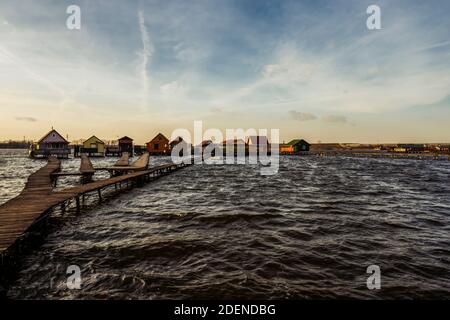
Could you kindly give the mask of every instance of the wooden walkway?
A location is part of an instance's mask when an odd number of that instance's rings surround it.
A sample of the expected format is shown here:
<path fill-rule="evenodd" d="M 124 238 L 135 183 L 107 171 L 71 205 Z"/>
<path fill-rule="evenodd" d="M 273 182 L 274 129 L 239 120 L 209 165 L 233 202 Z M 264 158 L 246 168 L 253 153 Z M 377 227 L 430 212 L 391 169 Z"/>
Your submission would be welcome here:
<path fill-rule="evenodd" d="M 125 174 L 132 172 L 140 171 L 145 170 L 148 168 L 149 160 L 149 153 L 147 152 L 143 154 L 139 157 L 139 158 L 129 165 L 117 165 L 117 163 L 110 167 L 98 167 L 94 169 L 97 170 L 105 170 L 109 172 L 111 176 L 115 176 Z"/>
<path fill-rule="evenodd" d="M 95 172 L 95 170 L 89 158 L 86 154 L 82 154 L 81 156 L 80 171 L 82 174 L 86 174 L 89 175 L 89 174 L 93 175 Z"/>
<path fill-rule="evenodd" d="M 186 166 L 184 163 L 178 164 L 173 163 L 162 165 L 141 171 L 138 171 L 107 179 L 93 182 L 83 185 L 62 190 L 56 192 L 52 191 L 52 175 L 60 169 L 60 162 L 55 158 L 49 158 L 48 164 L 29 177 L 25 187 L 20 195 L 0 206 L 0 252 L 1 256 L 8 255 L 8 251 L 13 245 L 36 221 L 45 216 L 54 208 L 58 206 L 65 208 L 68 201 L 75 200 L 77 213 L 80 211 L 80 198 L 88 193 L 93 192 L 97 193 L 100 201 L 102 201 L 101 190 L 113 185 L 117 191 L 121 190 L 124 184 L 126 188 L 136 185 L 151 181 L 153 179 L 177 170 Z"/>
<path fill-rule="evenodd" d="M 0 206 L 0 252 L 3 253 L 20 235 L 24 233 L 33 222 L 37 218 L 46 210 L 51 202 L 47 200 L 52 193 L 52 180 L 51 175 L 60 169 L 60 161 L 53 157 L 49 157 L 47 165 L 30 175 L 22 192 L 16 197 Z"/>
<path fill-rule="evenodd" d="M 80 167 L 78 172 L 55 172 L 51 174 L 53 178 L 57 177 L 64 176 L 87 176 L 91 175 L 92 176 L 95 172 L 95 170 L 89 158 L 86 154 L 81 154 L 81 158 Z"/>
<path fill-rule="evenodd" d="M 129 154 L 128 152 L 124 152 L 121 157 L 114 165 L 115 166 L 128 166 L 129 164 Z"/>

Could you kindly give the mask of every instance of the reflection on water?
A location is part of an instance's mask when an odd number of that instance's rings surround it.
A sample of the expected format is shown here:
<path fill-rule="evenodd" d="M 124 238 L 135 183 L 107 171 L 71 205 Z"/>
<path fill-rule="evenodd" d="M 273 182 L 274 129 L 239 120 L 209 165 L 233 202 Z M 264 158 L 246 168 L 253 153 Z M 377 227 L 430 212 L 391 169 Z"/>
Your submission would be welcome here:
<path fill-rule="evenodd" d="M 450 231 L 449 162 L 432 161 L 320 157 L 311 156 L 298 158 L 281 157 L 279 175 L 262 177 L 257 166 L 231 165 L 198 165 L 187 168 L 85 210 L 81 215 L 67 215 L 33 254 L 26 256 L 17 280 L 7 294 L 12 298 L 249 298 L 334 298 L 339 297 L 362 298 L 450 298 Z M 27 175 L 44 163 L 23 158 L 11 157 L 1 154 L 1 202 L 19 192 Z M 65 268 L 74 263 L 82 268 L 82 290 L 68 290 L 65 284 L 66 279 Z M 368 290 L 366 286 L 366 268 L 374 263 L 381 267 L 382 290 Z M 63 162 L 64 168 L 78 168 L 77 159 Z M 111 161 L 115 159 L 93 160 L 94 165 Z M 152 164 L 168 159 L 154 158 Z"/>

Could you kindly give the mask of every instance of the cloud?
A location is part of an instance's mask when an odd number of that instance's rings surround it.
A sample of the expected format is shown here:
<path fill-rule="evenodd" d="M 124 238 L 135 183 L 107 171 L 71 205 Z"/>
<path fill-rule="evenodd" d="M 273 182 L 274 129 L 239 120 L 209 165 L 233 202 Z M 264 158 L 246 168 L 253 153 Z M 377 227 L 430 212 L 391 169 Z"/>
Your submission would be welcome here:
<path fill-rule="evenodd" d="M 34 122 L 38 121 L 37 120 L 37 119 L 33 117 L 29 117 L 25 116 L 26 117 L 18 117 L 14 118 L 18 121 Z"/>
<path fill-rule="evenodd" d="M 276 64 L 268 64 L 263 67 L 262 75 L 267 78 L 280 85 L 284 85 L 288 84 L 292 82 L 304 82 L 309 80 L 313 76 L 314 67 L 312 64 L 298 63 L 297 57 L 289 56 L 286 59 Z"/>
<path fill-rule="evenodd" d="M 289 115 L 290 115 L 292 119 L 299 121 L 305 121 L 314 120 L 318 118 L 314 115 L 315 114 L 304 112 L 299 112 L 294 110 L 290 110 L 292 111 L 289 111 Z"/>
<path fill-rule="evenodd" d="M 147 67 L 152 56 L 153 52 L 153 46 L 150 40 L 147 30 L 145 26 L 145 20 L 143 11 L 139 9 L 138 14 L 139 25 L 141 40 L 143 45 L 141 55 L 141 71 L 140 69 L 143 94 L 142 99 L 143 99 L 142 104 L 144 108 L 147 106 L 149 83 L 149 77 L 147 73 Z"/>
<path fill-rule="evenodd" d="M 49 89 L 60 95 L 61 99 L 66 99 L 67 95 L 63 89 L 56 85 L 50 80 L 46 77 L 34 71 L 29 65 L 29 64 L 22 60 L 21 58 L 5 48 L 0 47 L 0 57 L 3 56 L 5 57 L 24 71 L 28 74 L 31 78 L 40 83 Z"/>
<path fill-rule="evenodd" d="M 326 122 L 333 123 L 347 123 L 347 119 L 345 116 L 337 115 L 326 115 L 322 117 L 322 120 Z"/>
<path fill-rule="evenodd" d="M 178 96 L 184 93 L 185 92 L 185 88 L 180 84 L 176 81 L 172 81 L 172 82 L 167 83 L 160 86 L 160 90 L 163 97 L 169 98 L 173 98 Z"/>
<path fill-rule="evenodd" d="M 177 59 L 185 63 L 191 63 L 205 59 L 208 55 L 206 51 L 207 50 L 202 49 L 202 48 L 191 45 L 187 45 L 184 43 L 179 43 L 173 47 L 174 50 L 176 59 Z"/>
<path fill-rule="evenodd" d="M 209 109 L 211 110 L 210 111 L 214 113 L 219 113 L 223 112 L 223 108 L 219 107 L 213 107 Z"/>

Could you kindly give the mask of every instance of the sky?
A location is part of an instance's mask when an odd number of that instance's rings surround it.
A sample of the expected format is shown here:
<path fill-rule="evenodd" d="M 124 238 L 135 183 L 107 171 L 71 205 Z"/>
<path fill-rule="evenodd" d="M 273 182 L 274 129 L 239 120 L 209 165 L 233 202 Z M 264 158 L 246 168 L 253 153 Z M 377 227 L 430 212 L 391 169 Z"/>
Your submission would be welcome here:
<path fill-rule="evenodd" d="M 105 140 L 128 135 L 141 144 L 151 140 L 159 131 L 169 137 L 176 128 L 193 129 L 193 121 L 202 120 L 204 128 L 279 129 L 282 142 L 301 137 L 312 143 L 323 142 L 386 143 L 411 142 L 450 142 L 450 10 L 450 1 L 311 0 L 307 1 L 222 0 L 194 1 L 15 1 L 1 0 L 0 8 L 0 139 L 38 139 L 53 127 L 73 141 L 94 135 Z M 74 4 L 81 8 L 81 29 L 72 31 L 66 27 L 67 7 Z M 381 30 L 369 30 L 366 25 L 368 5 L 377 4 L 381 10 Z"/>

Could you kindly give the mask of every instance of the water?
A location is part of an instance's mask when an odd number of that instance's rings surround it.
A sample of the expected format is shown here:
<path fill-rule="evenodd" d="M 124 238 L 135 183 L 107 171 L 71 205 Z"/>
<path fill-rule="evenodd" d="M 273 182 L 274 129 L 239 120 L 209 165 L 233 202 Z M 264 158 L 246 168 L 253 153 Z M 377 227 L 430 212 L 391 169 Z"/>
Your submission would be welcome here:
<path fill-rule="evenodd" d="M 48 235 L 40 247 L 24 258 L 17 279 L 9 289 L 8 296 L 12 298 L 80 299 L 93 298 L 141 299 L 216 298 L 220 299 L 385 298 L 450 298 L 450 184 L 450 162 L 443 161 L 376 159 L 310 156 L 281 159 L 279 175 L 261 177 L 258 166 L 228 165 L 200 165 L 192 166 L 99 204 L 94 202 L 79 215 L 71 214 L 58 219 L 59 223 Z M 1 152 L 1 202 L 19 192 L 28 173 L 44 163 L 22 158 L 9 158 Z M 82 289 L 67 290 L 65 269 L 70 265 L 79 265 L 82 271 Z M 381 290 L 368 290 L 366 286 L 366 268 L 373 263 L 381 267 Z M 77 159 L 62 162 L 65 167 L 77 168 Z M 160 158 L 151 158 L 152 164 L 168 160 Z M 14 178 L 8 175 L 14 169 Z"/>

